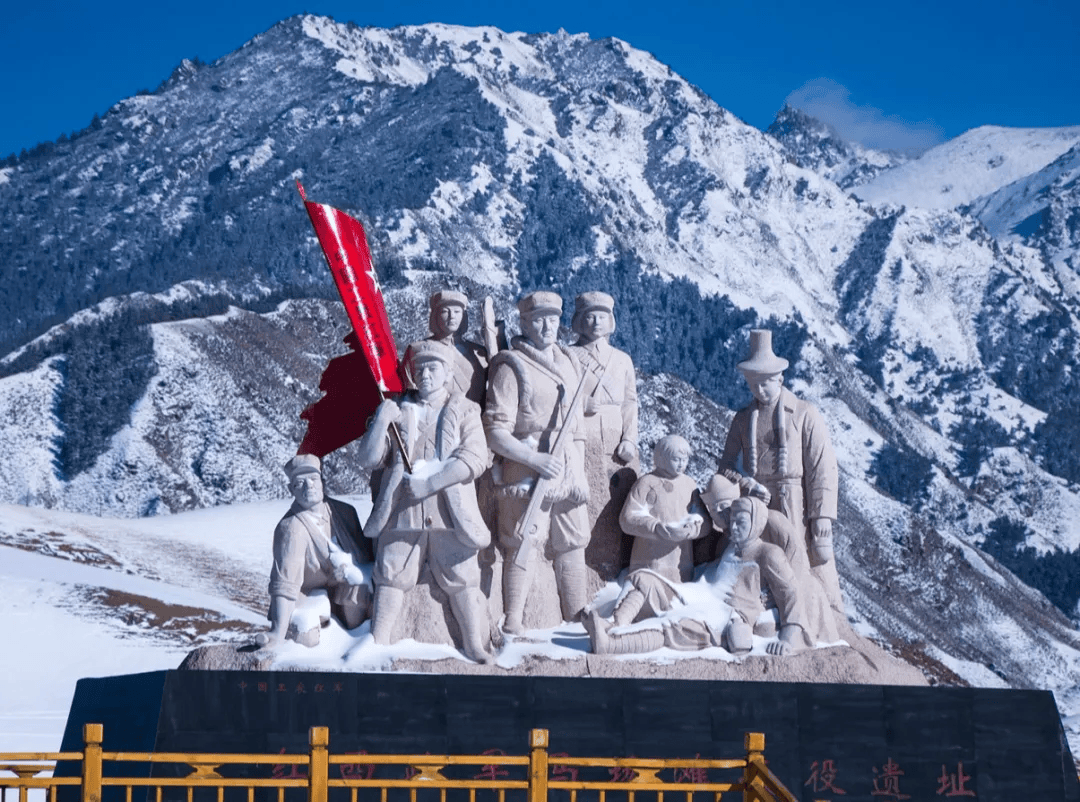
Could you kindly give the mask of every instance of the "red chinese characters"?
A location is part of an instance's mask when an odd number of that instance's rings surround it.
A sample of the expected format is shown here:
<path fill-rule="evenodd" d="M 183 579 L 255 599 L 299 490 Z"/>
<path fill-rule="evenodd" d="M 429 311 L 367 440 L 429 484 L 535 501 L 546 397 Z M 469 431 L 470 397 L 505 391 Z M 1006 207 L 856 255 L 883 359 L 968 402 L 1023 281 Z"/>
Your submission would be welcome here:
<path fill-rule="evenodd" d="M 356 780 L 368 780 L 374 778 L 375 768 L 374 764 L 370 764 L 353 763 L 351 764 L 340 764 L 340 771 L 342 778 L 347 780 L 351 779 Z M 349 754 L 363 755 L 367 754 L 366 749 L 348 753 Z"/>
<path fill-rule="evenodd" d="M 810 786 L 815 793 L 828 792 L 839 795 L 844 795 L 848 792 L 836 786 L 837 772 L 835 761 L 831 760 L 815 761 L 811 764 L 810 776 L 803 786 Z"/>
<path fill-rule="evenodd" d="M 554 763 L 550 765 L 551 771 L 551 780 L 555 781 L 570 782 L 578 782 L 578 768 Z M 564 758 L 569 756 L 567 752 L 551 753 L 550 758 L 556 758 L 560 757 Z"/>
<path fill-rule="evenodd" d="M 910 795 L 901 793 L 900 786 L 900 777 L 905 774 L 900 768 L 899 764 L 895 763 L 890 757 L 881 769 L 873 768 L 874 775 L 872 795 L 897 800 L 911 799 Z"/>
<path fill-rule="evenodd" d="M 472 779 L 495 781 L 501 778 L 505 778 L 509 776 L 509 771 L 497 764 L 488 764 L 481 767 L 480 772 L 474 775 Z M 481 754 L 486 756 L 495 755 L 506 755 L 505 751 L 495 748 L 483 751 Z"/>
<path fill-rule="evenodd" d="M 967 788 L 966 783 L 973 778 L 963 773 L 963 762 L 957 762 L 957 769 L 955 773 L 948 772 L 946 766 L 942 763 L 941 774 L 938 778 L 939 787 L 935 793 L 939 796 L 943 795 L 947 797 L 964 796 L 976 797 L 975 791 Z"/>

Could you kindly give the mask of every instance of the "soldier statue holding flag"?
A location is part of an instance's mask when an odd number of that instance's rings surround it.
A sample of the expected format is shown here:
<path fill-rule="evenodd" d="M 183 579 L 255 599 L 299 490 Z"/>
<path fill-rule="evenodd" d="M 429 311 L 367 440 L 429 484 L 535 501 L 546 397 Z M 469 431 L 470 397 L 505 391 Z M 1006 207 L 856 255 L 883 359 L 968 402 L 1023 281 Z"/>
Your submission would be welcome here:
<path fill-rule="evenodd" d="M 360 442 L 359 459 L 363 468 L 384 467 L 382 481 L 366 531 L 377 540 L 374 578 L 376 586 L 372 630 L 374 642 L 384 645 L 393 642 L 393 634 L 407 591 L 416 586 L 425 565 L 446 595 L 462 634 L 462 652 L 473 661 L 488 663 L 493 660 L 486 643 L 490 628 L 485 597 L 481 591 L 478 552 L 490 543 L 490 533 L 479 513 L 473 481 L 488 467 L 488 452 L 478 406 L 458 391 L 450 380 L 455 355 L 447 345 L 431 340 L 412 344 L 407 365 L 417 387 L 397 401 L 385 400 L 379 407 L 371 425 Z M 406 453 L 413 467 L 406 474 L 402 453 L 395 450 L 388 435 L 389 426 L 398 423 Z"/>

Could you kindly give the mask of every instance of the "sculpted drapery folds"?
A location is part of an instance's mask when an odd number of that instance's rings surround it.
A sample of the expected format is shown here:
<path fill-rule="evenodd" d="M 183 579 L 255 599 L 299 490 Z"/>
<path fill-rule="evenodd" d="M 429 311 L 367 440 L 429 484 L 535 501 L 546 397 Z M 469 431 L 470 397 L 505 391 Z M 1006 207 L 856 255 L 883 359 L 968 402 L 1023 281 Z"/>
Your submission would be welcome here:
<path fill-rule="evenodd" d="M 660 440 L 654 448 L 654 470 L 636 481 L 621 510 L 620 521 L 623 530 L 634 539 L 627 582 L 631 585 L 614 611 L 613 621 L 616 626 L 631 624 L 639 615 L 656 616 L 669 609 L 677 584 L 691 579 L 693 564 L 690 542 L 709 532 L 694 480 L 685 474 L 691 453 L 688 441 L 677 435 L 668 435 Z"/>
<path fill-rule="evenodd" d="M 638 474 L 638 401 L 635 370 L 629 355 L 609 344 L 615 328 L 614 299 L 606 293 L 591 290 L 577 296 L 571 326 L 579 338 L 570 350 L 584 370 L 585 472 L 590 492 L 588 505 L 591 539 L 586 554 L 587 563 L 605 580 L 614 579 L 625 564 L 624 544 L 618 521 L 619 513 Z"/>
<path fill-rule="evenodd" d="M 329 594 L 332 612 L 350 629 L 360 625 L 371 612 L 371 588 L 360 568 L 370 564 L 373 558 L 371 543 L 364 535 L 355 509 L 351 505 L 324 496 L 320 459 L 313 455 L 298 455 L 287 462 L 284 468 L 294 502 L 275 529 L 273 541 L 273 562 L 269 585 L 271 630 L 257 639 L 260 645 L 273 646 L 285 639 L 299 605 L 302 611 L 311 593 L 325 589 Z M 318 628 L 295 633 L 299 636 L 307 635 L 309 646 L 318 642 Z"/>

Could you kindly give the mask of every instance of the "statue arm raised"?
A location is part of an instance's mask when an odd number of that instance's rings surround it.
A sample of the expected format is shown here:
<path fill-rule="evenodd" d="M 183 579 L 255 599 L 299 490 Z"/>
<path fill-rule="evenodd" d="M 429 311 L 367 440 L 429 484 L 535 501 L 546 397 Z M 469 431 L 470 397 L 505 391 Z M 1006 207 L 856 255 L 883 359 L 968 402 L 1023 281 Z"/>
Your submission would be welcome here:
<path fill-rule="evenodd" d="M 401 413 L 398 404 L 392 400 L 386 399 L 378 407 L 371 423 L 360 440 L 357 457 L 362 468 L 370 470 L 383 462 L 389 449 L 388 432 L 391 424 L 401 418 Z"/>

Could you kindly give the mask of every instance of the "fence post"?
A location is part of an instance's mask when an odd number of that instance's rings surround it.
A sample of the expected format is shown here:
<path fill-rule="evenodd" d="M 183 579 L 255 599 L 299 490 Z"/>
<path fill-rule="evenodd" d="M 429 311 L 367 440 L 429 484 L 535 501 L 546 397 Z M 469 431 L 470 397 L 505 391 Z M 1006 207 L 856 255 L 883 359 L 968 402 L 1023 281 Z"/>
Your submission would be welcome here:
<path fill-rule="evenodd" d="M 308 802 L 328 802 L 328 750 L 329 732 L 327 727 L 316 726 L 310 729 L 309 734 L 310 754 L 308 772 Z"/>
<path fill-rule="evenodd" d="M 744 745 L 747 763 L 744 773 L 743 781 L 744 789 L 744 802 L 753 802 L 761 797 L 756 788 L 761 783 L 756 772 L 756 767 L 764 762 L 765 737 L 763 733 L 747 732 L 744 737 Z"/>
<path fill-rule="evenodd" d="M 103 725 L 98 723 L 86 723 L 83 728 L 84 748 L 82 767 L 82 802 L 101 802 L 102 786 L 102 757 Z"/>
<path fill-rule="evenodd" d="M 528 802 L 547 802 L 548 788 L 548 729 L 531 729 L 530 734 L 530 761 Z"/>

